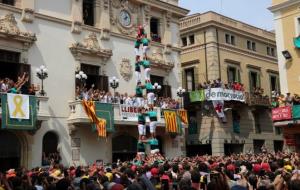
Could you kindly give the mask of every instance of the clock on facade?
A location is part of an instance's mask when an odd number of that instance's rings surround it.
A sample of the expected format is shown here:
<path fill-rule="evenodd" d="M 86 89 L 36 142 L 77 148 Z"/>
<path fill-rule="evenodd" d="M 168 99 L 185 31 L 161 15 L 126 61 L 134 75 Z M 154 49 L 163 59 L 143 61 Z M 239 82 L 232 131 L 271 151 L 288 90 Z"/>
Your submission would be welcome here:
<path fill-rule="evenodd" d="M 121 10 L 119 16 L 119 22 L 120 22 L 122 26 L 127 27 L 131 26 L 131 16 L 128 11 L 124 10 Z"/>

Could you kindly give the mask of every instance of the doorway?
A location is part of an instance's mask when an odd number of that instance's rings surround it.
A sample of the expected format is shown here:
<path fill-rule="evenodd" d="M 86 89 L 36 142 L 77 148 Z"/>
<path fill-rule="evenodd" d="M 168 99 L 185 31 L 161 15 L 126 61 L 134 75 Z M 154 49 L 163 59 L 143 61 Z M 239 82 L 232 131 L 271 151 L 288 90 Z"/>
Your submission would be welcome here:
<path fill-rule="evenodd" d="M 112 154 L 113 162 L 115 162 L 119 159 L 122 161 L 132 160 L 136 155 L 137 149 L 137 140 L 136 138 L 129 135 L 117 135 L 119 136 L 115 136 L 112 140 Z"/>
<path fill-rule="evenodd" d="M 257 154 L 262 152 L 262 148 L 265 142 L 264 140 L 253 140 L 254 153 Z"/>
<path fill-rule="evenodd" d="M 243 153 L 244 145 L 242 144 L 224 144 L 224 154 L 228 156 L 234 153 L 234 154 L 238 154 Z"/>
<path fill-rule="evenodd" d="M 59 153 L 57 149 L 58 145 L 58 141 L 59 141 L 57 134 L 53 132 L 48 132 L 44 135 L 43 140 L 43 146 L 42 161 L 42 165 L 50 165 L 51 163 L 52 162 L 59 163 L 60 159 L 60 157 Z"/>
<path fill-rule="evenodd" d="M 14 133 L 7 131 L 0 131 L 0 171 L 3 172 L 4 172 L 11 168 L 16 168 L 20 167 L 21 151 L 21 146 L 20 142 L 18 138 Z"/>
<path fill-rule="evenodd" d="M 192 157 L 198 155 L 200 156 L 208 154 L 206 155 L 212 155 L 212 149 L 211 144 L 204 144 L 200 145 L 200 144 L 198 145 L 188 145 L 187 148 L 187 155 L 188 157 Z"/>

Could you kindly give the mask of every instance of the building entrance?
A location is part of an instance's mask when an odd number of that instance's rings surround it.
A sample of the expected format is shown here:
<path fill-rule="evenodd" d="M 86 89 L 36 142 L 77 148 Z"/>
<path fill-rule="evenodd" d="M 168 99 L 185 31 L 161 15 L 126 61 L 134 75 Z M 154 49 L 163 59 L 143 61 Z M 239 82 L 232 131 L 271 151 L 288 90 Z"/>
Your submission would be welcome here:
<path fill-rule="evenodd" d="M 237 154 L 239 154 L 243 152 L 244 145 L 242 144 L 224 144 L 224 151 L 225 155 L 230 155 L 234 153 Z"/>
<path fill-rule="evenodd" d="M 119 159 L 122 161 L 131 160 L 136 156 L 137 146 L 137 139 L 131 136 L 127 135 L 121 135 L 114 137 L 112 140 L 112 154 L 113 162 L 115 162 Z"/>
<path fill-rule="evenodd" d="M 11 168 L 16 168 L 20 167 L 21 151 L 21 147 L 20 142 L 17 136 L 14 134 L 8 131 L 0 131 L 0 169 L 3 173 L 4 172 Z"/>

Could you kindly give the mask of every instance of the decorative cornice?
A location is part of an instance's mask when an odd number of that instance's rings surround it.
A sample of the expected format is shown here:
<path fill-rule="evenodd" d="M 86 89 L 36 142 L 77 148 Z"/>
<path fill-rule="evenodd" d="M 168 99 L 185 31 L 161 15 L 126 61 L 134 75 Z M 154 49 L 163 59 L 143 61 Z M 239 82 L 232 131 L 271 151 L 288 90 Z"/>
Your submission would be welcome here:
<path fill-rule="evenodd" d="M 224 61 L 230 64 L 233 64 L 239 66 L 241 65 L 241 62 L 230 59 L 224 59 Z"/>
<path fill-rule="evenodd" d="M 136 0 L 139 2 L 143 4 L 146 4 L 159 9 L 172 12 L 174 14 L 180 16 L 178 17 L 182 17 L 186 16 L 189 12 L 189 10 L 182 8 L 178 6 L 173 5 L 162 1 L 156 0 Z"/>
<path fill-rule="evenodd" d="M 182 62 L 181 65 L 183 67 L 193 65 L 201 63 L 200 62 L 200 60 L 198 59 L 194 60 L 185 62 Z"/>
<path fill-rule="evenodd" d="M 300 0 L 288 0 L 288 1 L 278 4 L 275 5 L 268 8 L 272 13 L 273 11 L 273 13 L 282 9 L 284 9 L 297 4 L 300 3 Z"/>
<path fill-rule="evenodd" d="M 266 72 L 274 74 L 279 75 L 279 72 L 275 70 L 269 69 L 267 69 Z"/>
<path fill-rule="evenodd" d="M 159 69 L 161 69 L 165 70 L 169 72 L 174 68 L 174 63 L 170 62 L 164 60 L 154 56 L 150 56 L 149 59 L 151 62 L 151 67 Z"/>
<path fill-rule="evenodd" d="M 27 47 L 29 48 L 37 39 L 35 34 L 28 32 L 24 32 L 20 31 L 19 27 L 17 26 L 17 22 L 13 14 L 11 13 L 9 13 L 0 18 L 0 36 L 1 38 L 5 38 L 10 40 L 14 40 L 23 43 Z"/>
<path fill-rule="evenodd" d="M 261 67 L 249 64 L 246 64 L 247 68 L 251 68 L 257 70 L 259 70 L 260 72 L 261 68 Z"/>
<path fill-rule="evenodd" d="M 92 32 L 84 39 L 82 43 L 80 42 L 73 43 L 70 47 L 70 50 L 74 56 L 77 60 L 80 60 L 81 56 L 84 55 L 96 57 L 98 57 L 106 61 L 107 60 L 112 56 L 112 50 L 106 49 L 102 49 L 99 44 L 97 38 L 96 34 Z"/>

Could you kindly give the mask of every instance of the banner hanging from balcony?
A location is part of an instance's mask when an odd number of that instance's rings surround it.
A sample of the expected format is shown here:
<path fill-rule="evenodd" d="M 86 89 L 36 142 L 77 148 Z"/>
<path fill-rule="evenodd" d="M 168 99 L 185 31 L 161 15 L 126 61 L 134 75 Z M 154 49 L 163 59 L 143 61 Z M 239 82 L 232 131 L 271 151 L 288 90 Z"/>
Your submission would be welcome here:
<path fill-rule="evenodd" d="M 121 116 L 122 119 L 128 121 L 136 121 L 136 122 L 138 121 L 138 117 L 139 107 L 126 105 L 121 104 L 120 106 Z M 146 117 L 146 122 L 150 122 L 149 117 Z M 156 108 L 154 108 L 154 111 L 158 113 L 158 109 Z M 146 108 L 146 112 L 148 111 Z"/>
<path fill-rule="evenodd" d="M 284 107 L 280 107 L 272 109 L 272 120 L 275 121 L 279 121 L 288 120 L 292 119 L 292 111 L 290 106 L 286 106 Z"/>
<path fill-rule="evenodd" d="M 177 113 L 181 121 L 182 122 L 186 125 L 188 125 L 189 121 L 188 123 L 188 115 L 187 110 L 182 109 L 179 109 L 178 111 L 177 109 Z"/>
<path fill-rule="evenodd" d="M 242 91 L 233 90 L 221 88 L 212 88 L 208 89 L 195 91 L 190 92 L 189 94 L 190 102 L 208 101 L 236 101 L 245 102 L 245 93 Z"/>
<path fill-rule="evenodd" d="M 193 91 L 189 93 L 190 102 L 195 102 L 204 101 L 205 99 L 205 91 L 203 90 L 196 90 L 198 91 Z"/>
<path fill-rule="evenodd" d="M 181 121 L 178 114 L 176 110 L 172 110 L 166 109 L 167 110 L 163 110 L 164 117 L 165 119 L 166 131 L 170 133 L 174 133 L 181 134 L 182 132 L 182 128 Z"/>
<path fill-rule="evenodd" d="M 232 90 L 228 89 L 218 88 L 211 88 L 209 89 L 205 89 L 205 100 L 210 101 L 236 101 L 245 102 L 245 95 L 243 91 Z"/>
<path fill-rule="evenodd" d="M 293 119 L 299 119 L 300 117 L 300 105 L 294 105 L 293 108 Z"/>
<path fill-rule="evenodd" d="M 27 130 L 34 130 L 36 126 L 37 112 L 36 101 L 36 97 L 34 96 L 23 95 L 17 94 L 3 94 L 2 96 L 1 94 L 2 110 L 2 128 L 5 129 Z"/>
<path fill-rule="evenodd" d="M 105 119 L 106 121 L 106 131 L 109 132 L 114 132 L 114 116 L 113 105 L 111 104 L 96 102 L 95 101 L 95 106 L 96 116 L 99 118 Z"/>

